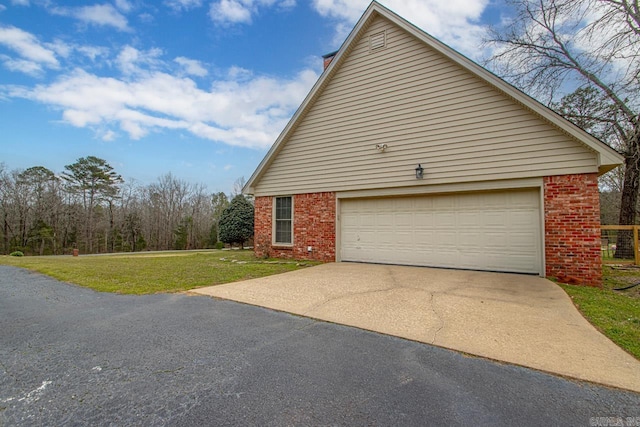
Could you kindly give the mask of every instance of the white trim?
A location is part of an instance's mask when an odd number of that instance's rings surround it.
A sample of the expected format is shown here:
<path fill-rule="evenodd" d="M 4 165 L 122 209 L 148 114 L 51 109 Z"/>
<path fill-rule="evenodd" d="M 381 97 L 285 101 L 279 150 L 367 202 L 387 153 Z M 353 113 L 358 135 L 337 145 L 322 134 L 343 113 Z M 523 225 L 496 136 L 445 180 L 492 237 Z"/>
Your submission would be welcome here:
<path fill-rule="evenodd" d="M 513 189 L 538 188 L 542 188 L 543 184 L 543 178 L 530 178 L 515 180 L 482 181 L 478 182 L 458 183 L 423 186 L 389 188 L 365 190 L 348 191 L 336 192 L 336 199 L 347 198 L 360 198 L 420 195 L 426 195 L 443 193 L 460 192 L 489 191 Z"/>
<path fill-rule="evenodd" d="M 272 246 L 279 247 L 293 247 L 295 239 L 294 230 L 294 195 L 280 195 L 276 196 L 272 196 Z M 291 243 L 276 242 L 276 199 L 279 198 L 287 198 L 287 197 L 291 198 Z"/>
<path fill-rule="evenodd" d="M 544 182 L 542 182 L 540 186 L 539 192 L 541 213 L 540 218 L 541 242 L 541 254 L 540 254 L 542 262 L 541 267 L 540 277 L 546 277 L 546 242 L 545 211 L 545 205 Z"/>

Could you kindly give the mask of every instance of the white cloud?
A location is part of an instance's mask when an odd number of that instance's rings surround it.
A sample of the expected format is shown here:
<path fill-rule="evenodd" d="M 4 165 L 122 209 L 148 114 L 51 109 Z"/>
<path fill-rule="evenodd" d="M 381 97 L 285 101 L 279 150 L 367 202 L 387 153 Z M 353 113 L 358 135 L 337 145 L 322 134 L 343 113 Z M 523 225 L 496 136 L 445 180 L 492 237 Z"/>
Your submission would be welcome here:
<path fill-rule="evenodd" d="M 153 48 L 147 51 L 141 51 L 130 46 L 125 46 L 121 51 L 116 59 L 116 63 L 119 69 L 126 75 L 141 73 L 145 73 L 150 69 L 155 69 L 161 66 L 160 56 L 162 55 L 162 51 L 157 48 Z"/>
<path fill-rule="evenodd" d="M 118 9 L 125 13 L 126 13 L 130 12 L 133 7 L 129 1 L 127 0 L 115 0 L 115 4 Z"/>
<path fill-rule="evenodd" d="M 5 67 L 13 71 L 20 71 L 31 75 L 35 75 L 41 72 L 44 67 L 55 69 L 59 68 L 59 63 L 54 51 L 44 45 L 32 34 L 15 27 L 0 27 L 0 44 L 17 53 L 22 58 L 18 59 L 3 55 L 2 59 Z"/>
<path fill-rule="evenodd" d="M 17 59 L 4 55 L 0 55 L 0 59 L 5 67 L 6 68 L 11 71 L 19 72 L 36 77 L 42 75 L 43 69 L 39 63 L 22 59 Z"/>
<path fill-rule="evenodd" d="M 320 72 L 309 68 L 289 77 L 264 76 L 245 68 L 233 67 L 218 71 L 212 78 L 205 63 L 184 56 L 165 58 L 162 49 L 141 49 L 126 45 L 115 51 L 105 47 L 73 44 L 57 38 L 44 43 L 33 35 L 17 28 L 0 26 L 0 63 L 10 69 L 41 76 L 55 68 L 57 75 L 33 87 L 0 85 L 0 98 L 7 100 L 19 98 L 31 100 L 58 112 L 60 119 L 71 126 L 89 130 L 98 138 L 108 142 L 122 137 L 138 139 L 157 132 L 177 131 L 231 146 L 265 148 L 272 144 L 317 79 Z M 48 9 L 53 13 L 77 18 L 89 23 L 125 28 L 127 20 L 119 13 L 135 2 L 118 2 L 118 10 L 113 6 L 77 8 Z M 241 0 L 252 16 L 267 7 L 292 7 L 292 0 Z M 104 11 L 112 11 L 125 20 L 120 23 L 99 18 Z"/>
<path fill-rule="evenodd" d="M 251 23 L 251 5 L 247 5 L 240 1 L 234 0 L 219 0 L 221 1 L 211 3 L 209 15 L 214 22 L 221 23 Z"/>
<path fill-rule="evenodd" d="M 241 67 L 236 66 L 232 66 L 227 73 L 229 79 L 236 81 L 245 81 L 250 79 L 254 75 L 251 71 Z"/>
<path fill-rule="evenodd" d="M 8 8 L 5 6 L 0 4 L 0 12 L 2 12 L 6 10 Z"/>
<path fill-rule="evenodd" d="M 88 58 L 92 61 L 96 61 L 100 57 L 105 57 L 109 54 L 109 50 L 104 47 L 94 46 L 90 46 L 78 46 L 74 49 L 79 52 Z"/>
<path fill-rule="evenodd" d="M 11 4 L 13 5 L 24 6 L 30 6 L 30 1 L 28 0 L 11 0 Z"/>
<path fill-rule="evenodd" d="M 173 9 L 177 11 L 184 10 L 188 10 L 194 8 L 200 7 L 202 4 L 202 0 L 164 0 L 164 4 Z"/>
<path fill-rule="evenodd" d="M 208 72 L 201 62 L 196 60 L 190 59 L 183 57 L 178 57 L 173 60 L 182 66 L 184 70 L 187 74 L 202 77 L 207 76 Z"/>
<path fill-rule="evenodd" d="M 55 40 L 50 43 L 44 43 L 44 46 L 52 51 L 60 57 L 65 58 L 69 57 L 73 49 L 73 47 L 67 43 L 61 40 Z"/>
<path fill-rule="evenodd" d="M 99 46 L 84 45 L 70 44 L 61 40 L 57 39 L 49 43 L 43 43 L 44 46 L 52 50 L 59 57 L 66 60 L 72 59 L 74 57 L 74 53 L 78 53 L 94 62 L 99 58 L 107 58 L 110 52 L 108 48 Z"/>
<path fill-rule="evenodd" d="M 228 77 L 213 81 L 209 90 L 201 89 L 191 78 L 180 78 L 163 72 L 150 70 L 126 75 L 126 79 L 101 77 L 80 69 L 76 69 L 50 84 L 41 84 L 32 89 L 21 87 L 2 87 L 2 96 L 25 98 L 37 101 L 61 112 L 63 120 L 72 126 L 97 130 L 104 140 L 114 139 L 119 129 L 133 139 L 139 139 L 153 132 L 168 130 L 181 130 L 189 132 L 196 136 L 234 146 L 261 148 L 268 147 L 275 139 L 317 78 L 317 73 L 307 69 L 290 79 L 280 79 L 262 76 L 248 77 L 243 73 L 239 81 Z"/>
<path fill-rule="evenodd" d="M 64 16 L 71 16 L 85 23 L 93 25 L 102 26 L 113 27 L 121 31 L 129 31 L 127 18 L 122 14 L 111 4 L 103 4 L 99 5 L 84 6 L 76 8 L 69 8 L 55 7 L 50 9 L 51 13 Z M 125 3 L 120 4 L 125 6 Z"/>
<path fill-rule="evenodd" d="M 104 141 L 108 141 L 106 142 L 113 141 L 117 136 L 117 134 L 113 131 L 109 129 L 101 133 L 103 134 L 101 134 L 100 138 Z"/>
<path fill-rule="evenodd" d="M 154 22 L 155 18 L 152 14 L 148 13 L 142 13 L 138 15 L 138 20 L 139 18 L 140 22 L 146 23 L 150 23 Z"/>
<path fill-rule="evenodd" d="M 472 56 L 478 56 L 481 43 L 486 29 L 478 23 L 483 11 L 489 4 L 491 0 L 381 0 L 380 3 L 433 36 L 466 54 Z M 337 48 L 344 39 L 370 3 L 370 0 L 313 0 L 313 6 L 319 14 L 336 20 L 336 35 L 331 48 Z"/>
<path fill-rule="evenodd" d="M 243 23 L 247 24 L 252 22 L 252 17 L 260 12 L 260 9 L 268 7 L 276 7 L 277 9 L 284 10 L 295 7 L 297 1 L 293 0 L 218 0 L 211 3 L 209 13 L 210 17 L 215 23 L 225 25 Z"/>
<path fill-rule="evenodd" d="M 92 24 L 104 26 L 112 26 L 123 31 L 128 29 L 127 19 L 110 4 L 85 6 L 78 9 L 74 15 L 81 20 Z"/>

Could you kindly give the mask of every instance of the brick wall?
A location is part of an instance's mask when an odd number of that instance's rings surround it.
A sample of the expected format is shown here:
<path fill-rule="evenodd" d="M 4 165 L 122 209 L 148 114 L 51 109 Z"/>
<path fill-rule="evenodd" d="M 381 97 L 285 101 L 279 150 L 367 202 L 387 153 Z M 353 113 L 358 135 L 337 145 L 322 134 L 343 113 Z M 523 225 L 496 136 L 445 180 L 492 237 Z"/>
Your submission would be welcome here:
<path fill-rule="evenodd" d="M 309 259 L 327 262 L 335 261 L 336 196 L 333 192 L 320 193 L 298 194 L 293 196 L 294 214 L 294 243 L 292 247 L 272 246 L 273 197 L 269 196 L 255 198 L 255 230 L 254 243 L 256 256 L 264 256 L 299 259 Z M 309 246 L 313 247 L 311 253 L 307 250 Z"/>
<path fill-rule="evenodd" d="M 270 256 L 272 232 L 272 209 L 273 197 L 256 197 L 254 201 L 254 251 L 257 257 Z"/>
<path fill-rule="evenodd" d="M 597 174 L 572 175 L 544 177 L 545 252 L 547 277 L 555 278 L 562 282 L 592 286 L 602 286 L 602 272 L 600 216 Z"/>

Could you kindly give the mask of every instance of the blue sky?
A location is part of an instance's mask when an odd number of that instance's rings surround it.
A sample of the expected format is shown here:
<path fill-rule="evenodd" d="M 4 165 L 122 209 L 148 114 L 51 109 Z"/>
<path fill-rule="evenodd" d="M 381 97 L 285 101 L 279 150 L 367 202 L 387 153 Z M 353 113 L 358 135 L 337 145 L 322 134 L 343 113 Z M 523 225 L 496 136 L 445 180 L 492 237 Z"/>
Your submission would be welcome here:
<path fill-rule="evenodd" d="M 368 5 L 368 0 L 100 0 L 96 1 L 0 0 L 0 161 L 10 170 L 42 165 L 58 173 L 78 158 L 91 155 L 105 159 L 125 180 L 148 184 L 167 172 L 187 182 L 204 184 L 211 191 L 231 191 L 235 179 L 244 176 L 247 180 L 322 71 L 321 55 L 337 49 Z M 504 10 L 500 3 L 483 0 L 385 0 L 379 2 L 473 59 L 483 52 L 480 46 L 486 25 L 500 21 Z"/>

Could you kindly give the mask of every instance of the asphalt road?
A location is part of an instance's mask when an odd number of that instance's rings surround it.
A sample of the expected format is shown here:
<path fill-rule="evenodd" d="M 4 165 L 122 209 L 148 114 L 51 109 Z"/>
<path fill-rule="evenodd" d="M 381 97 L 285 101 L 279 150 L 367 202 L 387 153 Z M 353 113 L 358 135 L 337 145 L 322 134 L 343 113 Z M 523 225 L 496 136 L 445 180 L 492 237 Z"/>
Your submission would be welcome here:
<path fill-rule="evenodd" d="M 640 426 L 640 395 L 560 378 L 523 368 L 501 364 L 418 343 L 231 302 L 199 296 L 173 295 L 129 296 L 98 293 L 15 268 L 0 266 L 0 425 L 168 425 L 172 426 L 231 425 L 494 425 L 601 425 L 614 421 Z"/>

